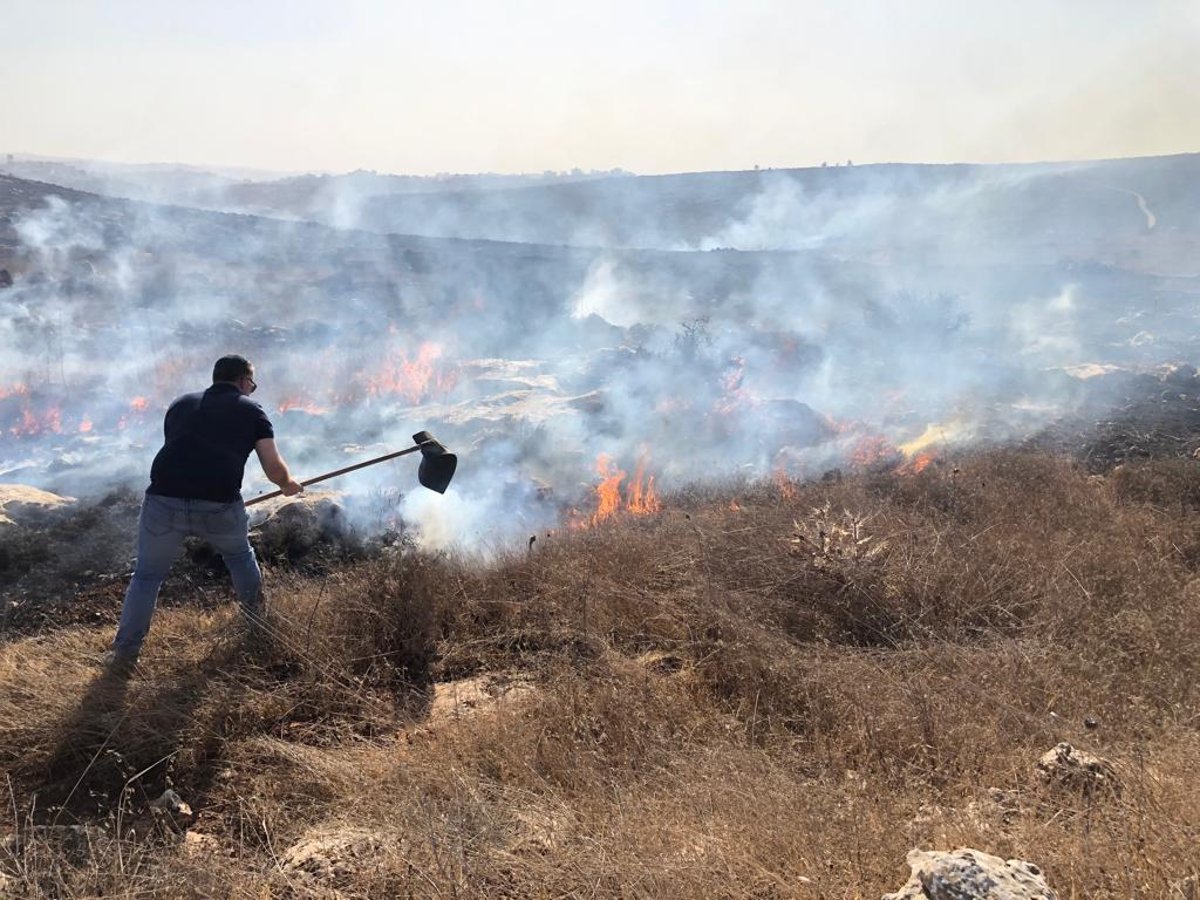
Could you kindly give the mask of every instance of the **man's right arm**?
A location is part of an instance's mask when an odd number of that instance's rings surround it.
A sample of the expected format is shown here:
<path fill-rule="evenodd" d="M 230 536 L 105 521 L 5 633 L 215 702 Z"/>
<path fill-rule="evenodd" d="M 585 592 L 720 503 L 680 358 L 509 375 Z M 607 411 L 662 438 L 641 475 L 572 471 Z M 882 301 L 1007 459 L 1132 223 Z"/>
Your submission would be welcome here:
<path fill-rule="evenodd" d="M 293 479 L 289 469 L 280 454 L 273 438 L 263 438 L 256 441 L 255 449 L 264 472 L 270 481 L 278 486 L 286 497 L 303 491 L 303 485 Z"/>

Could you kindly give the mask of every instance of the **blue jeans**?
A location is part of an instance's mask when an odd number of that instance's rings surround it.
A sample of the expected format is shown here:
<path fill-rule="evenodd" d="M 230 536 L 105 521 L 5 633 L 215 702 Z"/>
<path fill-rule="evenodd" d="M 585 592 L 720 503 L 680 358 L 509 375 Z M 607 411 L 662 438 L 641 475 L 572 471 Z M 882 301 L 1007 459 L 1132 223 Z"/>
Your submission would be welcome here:
<path fill-rule="evenodd" d="M 248 537 L 248 516 L 241 500 L 230 503 L 185 499 L 145 494 L 139 518 L 136 567 L 125 595 L 118 629 L 113 648 L 119 657 L 136 657 L 149 630 L 159 590 L 180 550 L 185 537 L 192 536 L 205 540 L 220 554 L 231 576 L 234 588 L 243 612 L 252 618 L 257 615 L 260 599 L 261 573 Z"/>

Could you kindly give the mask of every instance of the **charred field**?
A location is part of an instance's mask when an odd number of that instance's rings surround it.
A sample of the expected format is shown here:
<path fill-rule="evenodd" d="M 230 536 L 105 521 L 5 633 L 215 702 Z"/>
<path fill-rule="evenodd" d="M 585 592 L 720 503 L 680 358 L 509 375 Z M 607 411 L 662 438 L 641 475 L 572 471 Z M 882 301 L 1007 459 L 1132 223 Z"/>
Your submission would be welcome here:
<path fill-rule="evenodd" d="M 270 568 L 271 634 L 264 644 L 246 645 L 229 605 L 186 566 L 175 577 L 139 668 L 128 682 L 108 679 L 98 665 L 120 601 L 60 586 L 62 606 L 89 605 L 97 620 L 31 619 L 6 631 L 0 650 L 0 755 L 8 796 L 0 863 L 6 891 L 18 896 L 417 896 L 878 897 L 904 880 L 904 855 L 912 846 L 967 846 L 1036 861 L 1060 896 L 1159 897 L 1196 872 L 1200 703 L 1195 635 L 1200 633 L 1200 472 L 1191 456 L 1200 445 L 1195 376 L 1175 375 L 1173 413 L 1164 414 L 1163 381 L 1142 384 L 1127 412 L 1073 432 L 1066 423 L 1025 446 L 949 453 L 914 474 L 878 467 L 804 483 L 783 479 L 666 492 L 652 516 L 617 515 L 591 527 L 559 530 L 488 562 L 394 543 L 306 571 L 279 558 Z M 1108 761 L 1110 780 L 1038 776 L 1037 759 L 1063 741 Z M 186 806 L 153 807 L 169 788 Z"/>

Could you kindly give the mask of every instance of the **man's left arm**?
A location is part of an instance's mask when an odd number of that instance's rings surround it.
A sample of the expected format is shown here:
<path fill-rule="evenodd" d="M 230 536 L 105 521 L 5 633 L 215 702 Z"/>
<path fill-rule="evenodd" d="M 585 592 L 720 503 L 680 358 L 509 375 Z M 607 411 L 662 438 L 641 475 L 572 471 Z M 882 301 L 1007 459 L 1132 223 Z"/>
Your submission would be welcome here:
<path fill-rule="evenodd" d="M 277 485 L 285 496 L 290 496 L 303 491 L 303 486 L 293 478 L 287 465 L 280 454 L 273 438 L 263 438 L 256 442 L 255 449 L 264 472 L 270 481 Z"/>

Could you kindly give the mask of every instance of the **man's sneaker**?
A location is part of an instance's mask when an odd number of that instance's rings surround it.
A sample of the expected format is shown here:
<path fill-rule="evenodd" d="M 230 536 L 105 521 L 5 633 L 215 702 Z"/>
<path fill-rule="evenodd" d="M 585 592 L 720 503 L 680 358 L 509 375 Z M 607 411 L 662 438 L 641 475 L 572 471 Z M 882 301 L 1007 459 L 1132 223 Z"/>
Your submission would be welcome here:
<path fill-rule="evenodd" d="M 115 650 L 108 650 L 101 658 L 101 663 L 106 675 L 121 678 L 127 678 L 131 676 L 136 668 L 139 656 L 121 653 Z"/>

